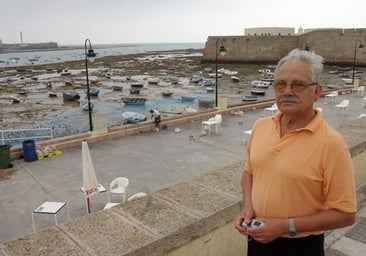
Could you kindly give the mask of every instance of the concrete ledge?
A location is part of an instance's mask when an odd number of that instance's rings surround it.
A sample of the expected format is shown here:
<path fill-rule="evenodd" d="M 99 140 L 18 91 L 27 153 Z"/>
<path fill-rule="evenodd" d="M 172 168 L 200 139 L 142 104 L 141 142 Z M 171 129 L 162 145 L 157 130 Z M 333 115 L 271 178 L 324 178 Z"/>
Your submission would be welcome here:
<path fill-rule="evenodd" d="M 50 227 L 17 240 L 0 245 L 0 255 L 130 255 L 201 255 L 208 251 L 211 255 L 245 255 L 245 239 L 234 230 L 233 220 L 243 205 L 240 185 L 240 181 L 243 170 L 243 161 L 222 169 L 212 171 L 186 182 L 182 182 L 160 190 L 150 195 L 117 206 L 110 209 L 85 216 L 60 225 L 56 227 Z M 365 139 L 366 118 L 361 118 L 342 126 L 339 130 L 344 136 L 350 148 L 355 171 L 356 184 L 360 186 L 366 182 L 366 149 Z M 154 124 L 149 123 L 135 126 L 130 130 L 129 126 L 120 131 L 117 127 L 108 132 L 109 136 L 124 134 L 151 129 Z M 217 112 L 211 112 L 187 116 L 185 122 L 211 116 Z M 95 141 L 106 139 L 102 136 L 86 136 L 88 140 Z M 80 143 L 83 137 L 80 136 L 69 144 Z M 173 118 L 164 121 L 168 123 L 180 122 Z M 232 108 L 221 112 L 232 111 L 236 108 Z M 240 110 L 246 107 L 240 106 Z"/>

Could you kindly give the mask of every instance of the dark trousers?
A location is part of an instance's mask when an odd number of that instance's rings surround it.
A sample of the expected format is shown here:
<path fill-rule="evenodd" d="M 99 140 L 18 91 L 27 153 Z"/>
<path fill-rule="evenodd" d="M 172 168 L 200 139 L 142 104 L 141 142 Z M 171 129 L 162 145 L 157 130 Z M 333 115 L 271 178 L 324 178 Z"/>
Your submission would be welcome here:
<path fill-rule="evenodd" d="M 313 235 L 308 237 L 298 238 L 278 238 L 273 241 L 269 243 L 263 244 L 254 240 L 254 239 L 248 241 L 248 256 L 324 256 L 324 235 Z"/>

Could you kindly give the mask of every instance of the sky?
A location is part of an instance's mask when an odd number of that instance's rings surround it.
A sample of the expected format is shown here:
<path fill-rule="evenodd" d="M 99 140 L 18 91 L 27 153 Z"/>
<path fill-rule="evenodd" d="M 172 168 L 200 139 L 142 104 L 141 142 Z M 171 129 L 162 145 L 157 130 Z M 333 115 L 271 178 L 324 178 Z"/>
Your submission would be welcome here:
<path fill-rule="evenodd" d="M 3 43 L 20 43 L 20 32 L 22 32 L 24 43 L 56 42 L 60 45 L 81 44 L 88 38 L 94 44 L 143 43 L 170 43 L 205 42 L 209 36 L 243 36 L 245 28 L 262 27 L 280 27 L 307 28 L 366 28 L 366 0 L 308 0 L 304 1 L 292 0 L 131 0 L 0 0 L 0 38 Z"/>

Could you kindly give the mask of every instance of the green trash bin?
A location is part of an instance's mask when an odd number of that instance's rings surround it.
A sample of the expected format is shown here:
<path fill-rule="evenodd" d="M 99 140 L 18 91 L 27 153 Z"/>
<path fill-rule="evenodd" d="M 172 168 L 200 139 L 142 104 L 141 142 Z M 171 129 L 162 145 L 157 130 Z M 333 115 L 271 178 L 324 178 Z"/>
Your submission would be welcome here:
<path fill-rule="evenodd" d="M 4 169 L 12 167 L 12 165 L 10 163 L 10 151 L 11 145 L 0 145 L 0 169 Z"/>

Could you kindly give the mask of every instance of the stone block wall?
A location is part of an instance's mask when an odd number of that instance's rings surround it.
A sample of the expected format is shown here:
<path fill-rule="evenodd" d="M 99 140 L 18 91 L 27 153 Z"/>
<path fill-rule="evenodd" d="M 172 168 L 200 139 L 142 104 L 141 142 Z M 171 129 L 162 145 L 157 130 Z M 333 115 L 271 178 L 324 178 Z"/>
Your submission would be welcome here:
<path fill-rule="evenodd" d="M 355 55 L 355 65 L 366 65 L 366 48 L 359 48 L 360 43 L 366 46 L 366 29 L 362 28 L 360 29 L 321 29 L 302 34 L 294 35 L 235 36 L 211 36 L 207 39 L 203 53 L 202 62 L 215 62 L 216 52 L 216 45 L 220 46 L 224 45 L 227 51 L 225 56 L 218 56 L 218 63 L 275 63 L 290 51 L 296 48 L 305 49 L 306 45 L 313 51 L 325 58 L 326 63 L 330 64 L 345 65 L 353 65 Z"/>

